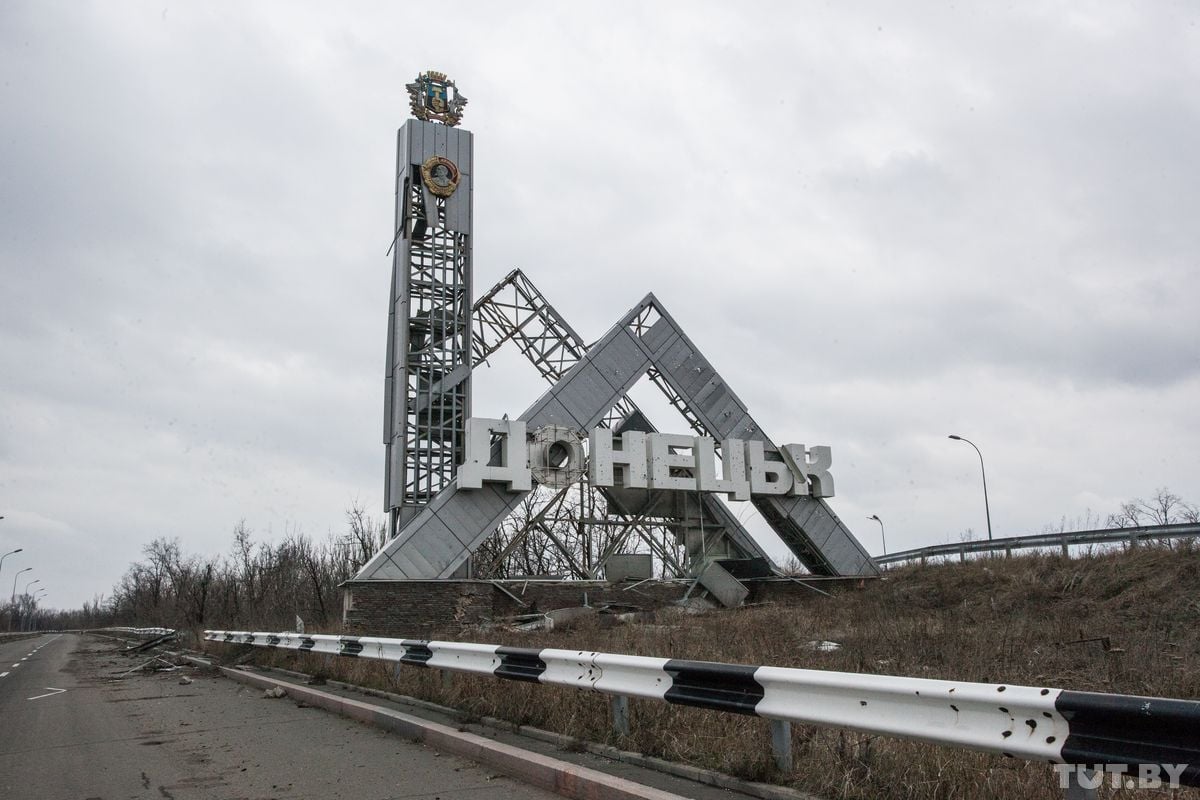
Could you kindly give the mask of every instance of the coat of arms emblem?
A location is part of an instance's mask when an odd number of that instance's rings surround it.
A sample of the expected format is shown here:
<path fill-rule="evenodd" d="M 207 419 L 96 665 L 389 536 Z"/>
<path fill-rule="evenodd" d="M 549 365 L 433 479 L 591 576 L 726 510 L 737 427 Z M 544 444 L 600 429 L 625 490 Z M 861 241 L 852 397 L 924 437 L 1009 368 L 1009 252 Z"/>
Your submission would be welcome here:
<path fill-rule="evenodd" d="M 463 108 L 467 103 L 467 98 L 459 93 L 454 82 L 443 73 L 432 71 L 427 71 L 420 74 L 414 82 L 406 85 L 410 97 L 412 113 L 419 120 L 440 122 L 450 126 L 456 126 L 461 121 Z"/>

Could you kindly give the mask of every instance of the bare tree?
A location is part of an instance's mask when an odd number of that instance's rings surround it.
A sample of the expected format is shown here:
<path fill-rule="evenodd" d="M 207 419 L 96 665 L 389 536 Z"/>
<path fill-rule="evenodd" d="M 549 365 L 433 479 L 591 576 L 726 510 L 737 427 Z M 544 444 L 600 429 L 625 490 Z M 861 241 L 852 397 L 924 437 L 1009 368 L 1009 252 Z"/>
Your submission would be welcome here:
<path fill-rule="evenodd" d="M 357 498 L 345 512 L 349 528 L 345 538 L 351 550 L 350 557 L 355 571 L 368 562 L 387 542 L 387 527 L 385 521 L 372 518 Z"/>
<path fill-rule="evenodd" d="M 1165 487 L 1158 489 L 1150 501 L 1138 498 L 1121 504 L 1119 511 L 1108 516 L 1107 520 L 1108 526 L 1120 528 L 1153 525 L 1165 525 L 1200 521 L 1200 509 L 1195 505 L 1187 502 Z"/>

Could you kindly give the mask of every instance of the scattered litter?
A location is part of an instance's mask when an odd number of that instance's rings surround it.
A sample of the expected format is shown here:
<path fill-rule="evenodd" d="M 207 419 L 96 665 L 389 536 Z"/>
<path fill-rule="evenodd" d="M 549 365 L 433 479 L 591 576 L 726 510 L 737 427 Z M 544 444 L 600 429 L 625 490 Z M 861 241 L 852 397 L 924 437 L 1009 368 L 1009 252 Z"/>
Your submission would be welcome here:
<path fill-rule="evenodd" d="M 1099 643 L 1104 652 L 1110 652 L 1123 653 L 1125 649 L 1112 646 L 1109 636 L 1089 637 L 1083 637 L 1081 630 L 1080 634 L 1081 638 L 1071 641 L 1064 641 L 1056 643 L 1060 646 L 1065 646 L 1092 643 Z"/>
<path fill-rule="evenodd" d="M 189 685 L 193 683 L 193 680 L 185 675 L 180 677 L 179 681 L 179 685 Z"/>
<path fill-rule="evenodd" d="M 813 640 L 804 643 L 803 647 L 810 650 L 822 652 L 830 652 L 842 649 L 842 644 L 833 641 Z"/>
<path fill-rule="evenodd" d="M 280 687 L 274 687 L 264 691 L 262 697 L 264 698 L 277 699 L 286 696 L 286 691 Z"/>

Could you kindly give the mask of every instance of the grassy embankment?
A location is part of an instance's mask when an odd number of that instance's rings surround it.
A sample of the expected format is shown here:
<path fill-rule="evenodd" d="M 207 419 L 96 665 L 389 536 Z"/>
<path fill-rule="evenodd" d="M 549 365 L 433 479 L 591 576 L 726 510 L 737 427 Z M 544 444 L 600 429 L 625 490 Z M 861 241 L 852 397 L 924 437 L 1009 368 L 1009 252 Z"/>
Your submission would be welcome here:
<path fill-rule="evenodd" d="M 796 606 L 760 606 L 684 618 L 663 613 L 655 623 L 606 628 L 590 622 L 568 630 L 521 634 L 497 629 L 454 634 L 456 639 L 528 647 L 550 647 L 729 662 L 1038 686 L 1193 699 L 1200 696 L 1200 548 L 1189 544 L 1091 554 L 1073 559 L 1042 555 L 895 569 L 885 579 L 828 599 L 815 595 Z M 1050 767 L 996 756 L 829 729 L 795 726 L 795 772 L 781 775 L 772 764 L 767 723 L 763 720 L 639 700 L 631 701 L 632 734 L 621 738 L 612 733 L 604 695 L 460 675 L 447 683 L 431 670 L 403 669 L 394 677 L 390 664 L 262 651 L 257 660 L 410 695 L 466 710 L 472 714 L 506 719 L 753 779 L 790 785 L 832 800 L 943 798 L 1062 798 Z M 1101 797 L 1147 797 L 1147 791 L 1101 789 Z M 821 640 L 839 642 L 841 650 L 814 652 L 805 643 Z M 1200 789 L 1153 793 L 1157 797 L 1200 798 Z M 1068 643 L 1107 635 L 1109 648 L 1098 642 Z"/>

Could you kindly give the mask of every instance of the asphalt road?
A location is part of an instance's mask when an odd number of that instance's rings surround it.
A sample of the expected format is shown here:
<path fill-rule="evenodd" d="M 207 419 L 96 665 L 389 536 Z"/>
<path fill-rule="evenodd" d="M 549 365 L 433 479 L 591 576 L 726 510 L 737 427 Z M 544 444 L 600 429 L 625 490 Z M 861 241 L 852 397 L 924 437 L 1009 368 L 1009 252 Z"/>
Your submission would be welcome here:
<path fill-rule="evenodd" d="M 149 657 L 126 655 L 118 643 L 96 637 L 63 634 L 0 644 L 0 798 L 7 800 L 116 800 L 126 798 L 181 800 L 220 798 L 351 798 L 369 800 L 412 798 L 463 798 L 467 800 L 549 799 L 557 796 L 522 785 L 487 768 L 284 698 L 267 700 L 260 692 L 191 667 L 162 672 L 130 671 Z"/>

